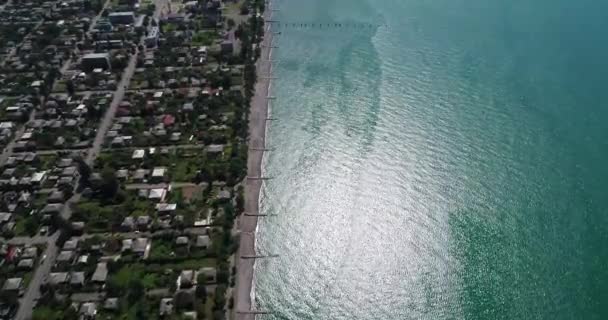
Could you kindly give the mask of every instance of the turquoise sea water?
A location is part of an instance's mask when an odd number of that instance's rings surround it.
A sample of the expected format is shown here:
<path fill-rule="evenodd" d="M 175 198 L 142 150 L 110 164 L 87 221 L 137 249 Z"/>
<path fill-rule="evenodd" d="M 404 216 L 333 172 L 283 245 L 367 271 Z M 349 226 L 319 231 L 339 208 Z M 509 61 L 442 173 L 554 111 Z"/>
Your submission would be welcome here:
<path fill-rule="evenodd" d="M 279 60 L 274 73 L 280 79 L 274 82 L 272 116 L 278 119 L 268 129 L 268 146 L 276 149 L 266 156 L 265 174 L 275 178 L 266 182 L 261 199 L 262 212 L 277 215 L 260 220 L 257 245 L 260 252 L 280 254 L 280 258 L 258 262 L 256 266 L 255 294 L 258 307 L 275 313 L 263 319 L 608 319 L 608 40 L 608 2 L 587 0 L 500 1 L 496 0 L 274 0 L 275 18 L 285 23 L 356 23 L 387 24 L 371 28 L 326 28 L 281 27 L 274 58 Z"/>

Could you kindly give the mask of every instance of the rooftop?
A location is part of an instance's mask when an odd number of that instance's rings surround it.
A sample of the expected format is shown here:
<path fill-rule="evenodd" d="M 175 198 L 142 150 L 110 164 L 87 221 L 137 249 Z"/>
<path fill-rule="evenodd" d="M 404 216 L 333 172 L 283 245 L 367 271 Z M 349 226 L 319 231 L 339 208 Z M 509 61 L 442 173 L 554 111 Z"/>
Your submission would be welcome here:
<path fill-rule="evenodd" d="M 105 52 L 107 53 L 89 53 L 84 55 L 82 59 L 93 59 L 106 58 L 110 58 L 109 53 Z"/>
<path fill-rule="evenodd" d="M 22 282 L 23 282 L 22 278 L 10 278 L 6 280 L 2 288 L 3 291 L 15 291 L 21 289 Z"/>
<path fill-rule="evenodd" d="M 52 285 L 57 285 L 62 284 L 67 282 L 69 278 L 69 276 L 67 272 L 54 272 L 49 274 L 47 282 Z"/>
<path fill-rule="evenodd" d="M 92 276 L 91 280 L 95 282 L 105 282 L 107 277 L 108 271 L 106 262 L 102 262 L 98 263 L 96 268 Z"/>

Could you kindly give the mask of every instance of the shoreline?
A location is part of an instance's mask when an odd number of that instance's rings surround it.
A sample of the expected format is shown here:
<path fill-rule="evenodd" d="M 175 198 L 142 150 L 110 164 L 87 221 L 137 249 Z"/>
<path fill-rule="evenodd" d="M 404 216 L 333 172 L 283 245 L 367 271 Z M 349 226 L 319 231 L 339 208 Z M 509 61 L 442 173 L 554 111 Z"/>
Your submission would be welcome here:
<path fill-rule="evenodd" d="M 273 50 L 267 44 L 261 48 L 260 57 L 256 63 L 257 80 L 255 86 L 254 95 L 250 101 L 248 150 L 247 171 L 247 177 L 260 177 L 262 173 L 262 163 L 265 151 L 251 149 L 265 149 L 265 144 L 269 104 L 267 99 L 272 81 L 269 77 L 272 66 L 269 61 Z M 240 257 L 246 255 L 255 255 L 255 235 L 257 227 L 258 217 L 241 214 L 238 220 L 238 229 L 240 233 L 240 240 L 235 259 L 237 261 L 236 298 L 235 306 L 236 314 L 235 319 L 254 320 L 256 315 L 248 312 L 252 310 L 253 303 L 252 294 L 255 259 L 241 259 Z M 246 179 L 245 188 L 245 212 L 252 214 L 259 214 L 259 199 L 263 181 L 259 179 Z M 272 33 L 269 26 L 264 25 L 264 37 L 260 45 L 272 43 Z M 265 8 L 264 16 L 271 11 Z"/>

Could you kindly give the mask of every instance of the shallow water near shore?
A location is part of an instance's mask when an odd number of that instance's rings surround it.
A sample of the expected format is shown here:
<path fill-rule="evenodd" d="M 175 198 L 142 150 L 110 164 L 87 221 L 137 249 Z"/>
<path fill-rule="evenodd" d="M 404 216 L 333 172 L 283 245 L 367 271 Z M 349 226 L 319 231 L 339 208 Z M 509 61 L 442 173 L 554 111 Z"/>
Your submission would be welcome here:
<path fill-rule="evenodd" d="M 401 0 L 310 0 L 304 1 L 274 0 L 274 18 L 282 22 L 273 57 L 279 61 L 274 67 L 272 118 L 267 137 L 267 146 L 275 150 L 267 154 L 263 170 L 270 178 L 262 188 L 261 213 L 276 215 L 260 219 L 256 244 L 258 252 L 277 254 L 281 257 L 256 262 L 255 293 L 257 308 L 274 312 L 263 319 L 608 319 L 608 92 L 606 88 L 608 45 L 606 39 L 608 3 L 596 1 Z M 327 27 L 338 22 L 343 27 Z"/>

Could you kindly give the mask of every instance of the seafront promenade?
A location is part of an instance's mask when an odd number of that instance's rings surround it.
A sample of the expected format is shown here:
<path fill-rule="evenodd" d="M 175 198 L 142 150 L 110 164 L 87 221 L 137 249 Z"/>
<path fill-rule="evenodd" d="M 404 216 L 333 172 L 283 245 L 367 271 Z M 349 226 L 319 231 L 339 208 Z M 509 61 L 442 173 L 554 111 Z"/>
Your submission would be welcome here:
<path fill-rule="evenodd" d="M 271 84 L 272 65 L 271 61 L 272 51 L 272 33 L 269 26 L 265 26 L 264 38 L 261 44 L 261 55 L 256 64 L 257 80 L 255 87 L 255 93 L 251 101 L 249 120 L 249 150 L 247 172 L 247 177 L 245 191 L 245 214 L 240 216 L 238 226 L 241 234 L 239 249 L 237 253 L 238 269 L 236 285 L 237 285 L 236 300 L 236 319 L 253 320 L 256 313 L 252 307 L 254 305 L 252 289 L 253 287 L 255 259 L 243 259 L 244 256 L 255 256 L 255 235 L 259 211 L 259 199 L 261 186 L 264 180 L 255 178 L 261 177 L 263 156 L 266 149 L 265 141 L 266 127 L 268 115 L 269 95 Z M 267 7 L 264 13 L 265 19 L 270 19 L 273 11 Z"/>

